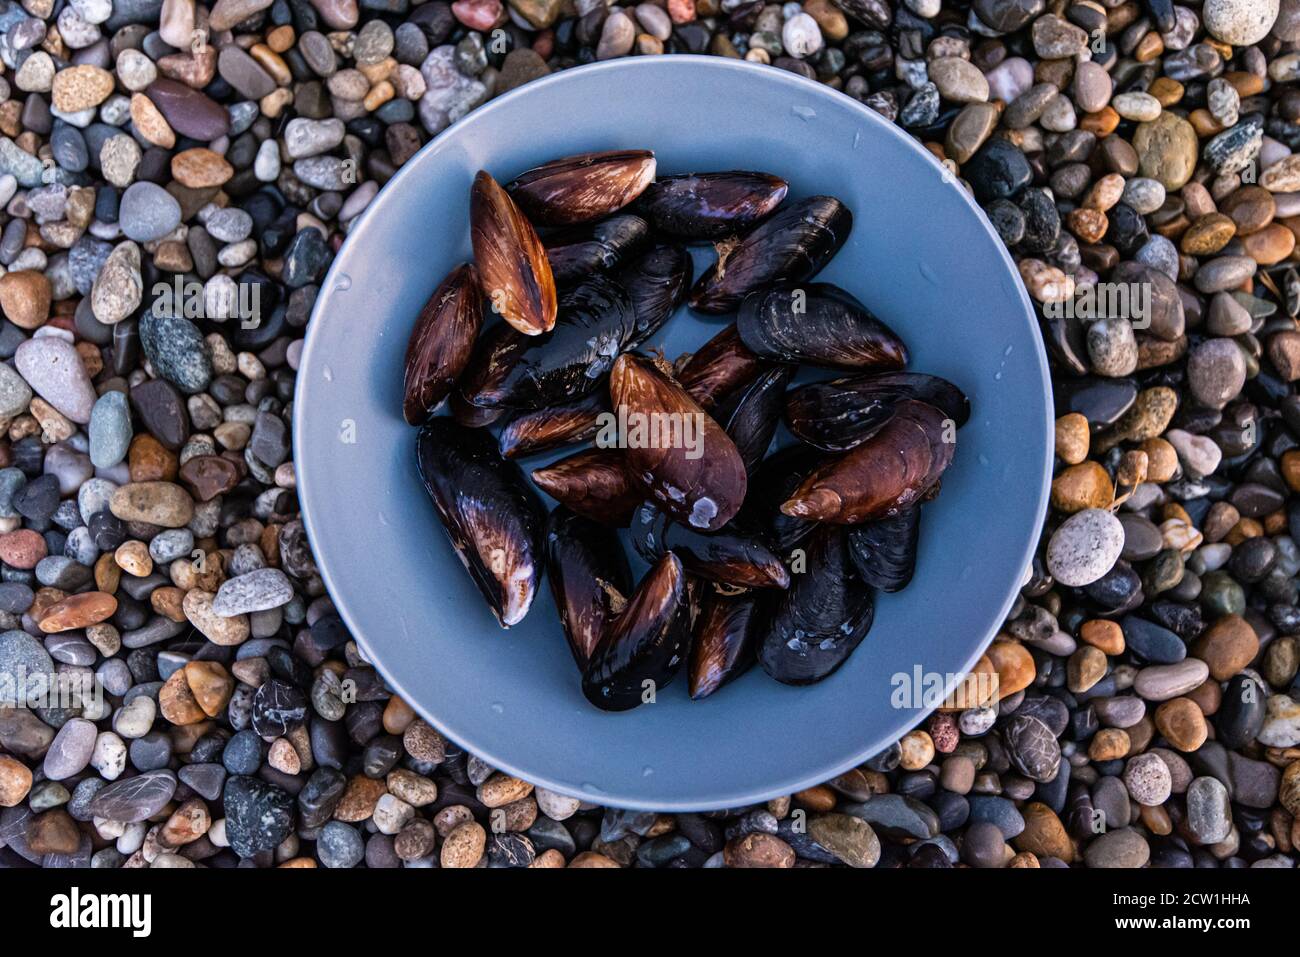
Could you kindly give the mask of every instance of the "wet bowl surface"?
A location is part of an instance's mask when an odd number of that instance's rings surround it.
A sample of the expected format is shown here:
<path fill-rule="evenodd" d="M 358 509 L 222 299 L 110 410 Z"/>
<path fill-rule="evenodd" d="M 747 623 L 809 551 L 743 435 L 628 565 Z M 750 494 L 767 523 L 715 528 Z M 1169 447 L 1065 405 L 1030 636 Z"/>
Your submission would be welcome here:
<path fill-rule="evenodd" d="M 916 677 L 951 685 L 976 661 L 1000 625 L 1025 575 L 1046 508 L 1052 450 L 1052 419 L 1047 365 L 1031 308 L 1007 253 L 976 205 L 920 145 L 857 101 L 787 72 L 714 57 L 664 56 L 609 61 L 556 74 L 490 101 L 431 142 L 388 183 L 352 230 L 322 286 L 302 357 L 294 413 L 295 463 L 305 521 L 321 573 L 345 622 L 392 688 L 446 735 L 496 767 L 554 790 L 606 805 L 678 811 L 742 806 L 819 783 L 866 760 L 916 724 L 927 712 Z M 602 713 L 586 702 L 545 581 L 525 621 L 501 631 L 450 547 L 415 469 L 415 432 L 401 417 L 403 357 L 418 309 L 453 265 L 470 258 L 468 208 L 470 180 L 483 167 L 503 182 L 533 165 L 578 151 L 653 148 L 661 174 L 727 169 L 758 169 L 789 179 L 791 199 L 826 192 L 844 201 L 855 216 L 850 240 L 817 279 L 846 287 L 902 336 L 913 354 L 909 368 L 950 378 L 970 396 L 973 410 L 938 499 L 924 508 L 917 575 L 905 592 L 879 596 L 873 630 L 840 671 L 814 687 L 783 687 L 757 668 L 702 702 L 689 700 L 683 673 L 649 705 L 621 714 Z M 683 311 L 655 339 L 670 357 L 699 346 L 730 320 Z"/>

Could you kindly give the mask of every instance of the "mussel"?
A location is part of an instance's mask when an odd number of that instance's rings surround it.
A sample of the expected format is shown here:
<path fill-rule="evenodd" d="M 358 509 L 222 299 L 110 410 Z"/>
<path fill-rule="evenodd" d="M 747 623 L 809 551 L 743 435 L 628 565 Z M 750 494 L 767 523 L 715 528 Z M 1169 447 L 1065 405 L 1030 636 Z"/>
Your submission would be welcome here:
<path fill-rule="evenodd" d="M 549 582 L 568 644 L 579 669 L 585 669 L 592 652 L 614 619 L 623 609 L 632 587 L 631 575 L 625 554 L 615 532 L 608 527 L 578 515 L 562 505 L 551 511 L 546 530 L 546 553 Z"/>
<path fill-rule="evenodd" d="M 882 429 L 849 452 L 815 470 L 781 507 L 784 513 L 791 516 L 839 524 L 855 524 L 891 516 L 917 503 L 939 478 L 953 458 L 956 441 L 956 424 L 933 406 L 913 400 L 904 400 Z"/>
<path fill-rule="evenodd" d="M 859 577 L 867 584 L 885 592 L 897 592 L 906 587 L 914 573 L 917 555 L 921 506 L 917 504 L 900 512 L 896 515 L 852 527 L 848 534 L 849 553 Z"/>
<path fill-rule="evenodd" d="M 611 214 L 636 199 L 655 178 L 656 164 L 653 152 L 648 150 L 614 150 L 579 154 L 551 161 L 527 171 L 508 184 L 506 189 L 531 220 L 540 226 L 566 226 L 590 221 Z"/>
<path fill-rule="evenodd" d="M 477 273 L 472 264 L 462 264 L 447 276 L 421 310 L 410 338 L 405 358 L 403 415 L 408 424 L 419 425 L 427 418 L 451 391 L 469 360 L 483 320 Z"/>
<path fill-rule="evenodd" d="M 682 365 L 676 376 L 679 383 L 704 409 L 711 412 L 728 396 L 755 378 L 768 365 L 743 345 L 736 326 L 732 324 L 724 328 L 693 353 Z"/>
<path fill-rule="evenodd" d="M 709 588 L 700 599 L 700 608 L 693 625 L 693 638 L 688 660 L 688 688 L 691 699 L 698 700 L 708 696 L 746 671 L 754 663 L 756 643 L 769 602 L 764 594 L 749 591 L 733 594 Z"/>
<path fill-rule="evenodd" d="M 725 525 L 736 513 L 744 499 L 747 485 L 744 464 L 734 443 L 718 423 L 702 410 L 684 389 L 647 360 L 626 353 L 617 359 L 610 377 L 611 402 L 620 422 L 620 438 L 629 479 L 658 503 L 668 514 L 692 528 L 713 531 Z"/>
<path fill-rule="evenodd" d="M 599 708 L 610 711 L 625 711 L 651 700 L 669 683 L 680 665 L 690 638 L 690 614 L 685 571 L 676 556 L 669 552 L 652 567 L 636 588 L 623 611 L 615 620 L 592 654 L 583 675 L 582 688 L 586 698 Z"/>
<path fill-rule="evenodd" d="M 766 370 L 726 402 L 719 416 L 727 433 L 735 443 L 745 465 L 746 472 L 751 475 L 764 458 L 780 421 L 785 401 L 785 388 L 794 374 L 793 366 L 781 365 Z"/>
<path fill-rule="evenodd" d="M 834 255 L 847 239 L 852 226 L 852 213 L 838 200 L 829 196 L 815 196 L 786 205 L 766 219 L 733 247 L 721 248 L 718 262 L 704 273 L 694 287 L 689 302 L 692 307 L 705 313 L 723 313 L 735 310 L 748 294 L 774 283 L 806 281 L 816 274 Z"/>
<path fill-rule="evenodd" d="M 538 409 L 577 398 L 597 388 L 635 330 L 635 314 L 625 289 L 604 276 L 593 276 L 565 292 L 560 299 L 560 319 L 545 336 L 527 337 L 512 331 L 497 335 L 486 350 L 475 355 L 464 378 L 463 390 L 470 403 L 489 408 Z"/>
<path fill-rule="evenodd" d="M 709 173 L 676 175 L 660 178 L 646 189 L 638 205 L 656 229 L 691 239 L 718 239 L 748 230 L 775 210 L 786 196 L 788 185 L 783 179 L 759 172 L 729 171 Z"/>
<path fill-rule="evenodd" d="M 618 280 L 628 293 L 636 313 L 636 332 L 627 348 L 635 348 L 649 339 L 671 316 L 684 300 L 691 284 L 693 265 L 690 255 L 684 247 L 677 245 L 660 244 L 653 247 L 631 262 L 618 273 Z"/>
<path fill-rule="evenodd" d="M 788 515 L 781 511 L 781 506 L 818 466 L 825 462 L 826 456 L 817 450 L 797 443 L 777 451 L 764 460 L 751 476 L 749 491 L 741 511 L 734 521 L 740 527 L 762 534 L 778 553 L 785 556 L 817 526 L 815 522 Z"/>
<path fill-rule="evenodd" d="M 545 242 L 547 256 L 556 283 L 562 285 L 577 282 L 594 273 L 612 271 L 626 264 L 648 244 L 650 237 L 649 225 L 641 217 L 631 214 L 619 214 L 591 226 L 549 235 Z"/>
<path fill-rule="evenodd" d="M 753 353 L 770 360 L 795 364 L 804 363 L 834 368 L 882 371 L 900 369 L 908 362 L 907 349 L 901 339 L 851 295 L 830 284 L 815 283 L 801 286 L 787 284 L 760 290 L 745 298 L 738 313 L 737 326 L 742 341 Z"/>
<path fill-rule="evenodd" d="M 821 524 L 807 542 L 806 569 L 793 575 L 790 589 L 778 595 L 771 615 L 766 620 L 758 650 L 758 660 L 766 672 L 780 682 L 796 685 L 808 684 L 825 678 L 841 666 L 869 631 L 874 617 L 874 593 L 858 579 L 849 556 L 846 529 Z"/>
<path fill-rule="evenodd" d="M 604 390 L 598 389 L 582 397 L 559 405 L 519 413 L 504 426 L 499 435 L 499 449 L 505 458 L 516 458 L 588 440 L 597 434 L 599 426 L 598 416 L 609 409 L 608 397 Z"/>
<path fill-rule="evenodd" d="M 596 448 L 582 451 L 532 471 L 531 478 L 542 490 L 577 513 L 601 523 L 620 527 L 628 525 L 634 510 L 644 498 L 641 491 L 632 483 L 625 467 L 624 451 L 616 448 Z"/>
<path fill-rule="evenodd" d="M 633 512 L 630 529 L 630 537 L 634 547 L 645 561 L 653 563 L 670 551 L 678 556 L 689 573 L 711 581 L 743 588 L 787 588 L 790 582 L 789 570 L 759 536 L 746 533 L 729 525 L 707 534 L 681 525 L 673 521 L 653 503 L 645 502 Z"/>
<path fill-rule="evenodd" d="M 786 397 L 785 422 L 792 433 L 802 441 L 828 451 L 837 452 L 849 450 L 871 436 L 888 421 L 900 401 L 913 398 L 939 408 L 960 427 L 969 419 L 970 404 L 962 391 L 946 379 L 921 373 L 894 372 L 847 377 L 809 384 L 788 392 Z"/>
<path fill-rule="evenodd" d="M 518 466 L 501 458 L 489 433 L 464 427 L 447 417 L 435 417 L 420 429 L 417 442 L 417 463 L 421 477 L 454 549 L 503 627 L 509 627 L 521 621 L 530 609 L 542 571 L 544 530 L 546 514 L 539 497 L 526 482 Z"/>
<path fill-rule="evenodd" d="M 503 188 L 485 171 L 478 171 L 471 190 L 470 215 L 471 239 L 481 287 L 493 310 L 523 335 L 538 335 L 550 330 L 556 322 L 557 302 L 555 283 L 545 249 L 533 228 Z"/>
<path fill-rule="evenodd" d="M 492 424 L 505 415 L 507 410 L 503 408 L 497 409 L 490 409 L 476 406 L 466 400 L 458 390 L 450 394 L 447 401 L 447 408 L 452 418 L 460 424 L 470 428 L 482 428 Z"/>

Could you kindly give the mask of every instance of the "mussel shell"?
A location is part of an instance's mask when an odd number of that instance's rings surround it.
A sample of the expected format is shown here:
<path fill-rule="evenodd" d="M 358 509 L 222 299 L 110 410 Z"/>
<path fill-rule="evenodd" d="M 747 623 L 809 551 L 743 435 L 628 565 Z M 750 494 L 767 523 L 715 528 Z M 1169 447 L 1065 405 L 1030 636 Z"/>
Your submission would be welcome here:
<path fill-rule="evenodd" d="M 469 360 L 483 320 L 482 305 L 476 269 L 470 264 L 461 264 L 445 278 L 421 310 L 410 338 L 405 358 L 403 415 L 409 424 L 418 425 L 425 421 L 450 392 Z"/>
<path fill-rule="evenodd" d="M 736 514 L 746 495 L 747 477 L 738 450 L 721 426 L 700 407 L 681 386 L 658 370 L 651 362 L 628 353 L 618 358 L 610 377 L 611 404 L 621 423 L 629 423 L 628 433 L 619 436 L 630 480 L 675 519 L 692 528 L 709 531 L 720 529 Z"/>
<path fill-rule="evenodd" d="M 471 190 L 470 213 L 471 239 L 482 292 L 507 323 L 524 335 L 538 335 L 550 330 L 556 321 L 557 303 L 555 283 L 545 250 L 534 229 L 503 188 L 485 171 L 478 171 Z"/>
<path fill-rule="evenodd" d="M 763 594 L 754 592 L 728 594 L 709 587 L 701 599 L 699 612 L 693 624 L 693 639 L 688 661 L 688 688 L 691 699 L 698 700 L 706 697 L 745 672 L 754 663 L 757 639 L 770 603 Z"/>
<path fill-rule="evenodd" d="M 454 549 L 504 628 L 522 621 L 532 603 L 542 571 L 545 512 L 540 499 L 526 481 L 517 464 L 502 459 L 489 432 L 466 428 L 447 417 L 435 417 L 420 429 L 417 440 L 417 463 L 425 489 L 431 498 Z"/>
<path fill-rule="evenodd" d="M 692 308 L 708 313 L 723 313 L 735 310 L 747 295 L 772 284 L 785 282 L 800 283 L 813 277 L 835 254 L 847 239 L 852 226 L 852 213 L 838 200 L 829 196 L 814 196 L 784 206 L 749 233 L 701 276 L 694 288 L 689 302 Z"/>
<path fill-rule="evenodd" d="M 827 461 L 824 453 L 805 445 L 795 444 L 779 450 L 766 458 L 752 474 L 746 501 L 734 522 L 737 526 L 760 533 L 780 555 L 785 556 L 817 527 L 815 522 L 787 515 L 781 511 L 781 506 L 817 467 Z"/>
<path fill-rule="evenodd" d="M 630 538 L 639 555 L 651 564 L 670 551 L 678 556 L 689 573 L 714 582 L 746 588 L 788 588 L 790 581 L 789 570 L 760 537 L 729 525 L 711 533 L 705 534 L 674 522 L 650 501 L 634 510 L 630 526 Z"/>
<path fill-rule="evenodd" d="M 595 448 L 582 451 L 531 472 L 532 479 L 543 491 L 578 514 L 607 525 L 627 526 L 634 510 L 643 499 L 642 493 L 631 481 L 625 467 L 623 450 Z"/>
<path fill-rule="evenodd" d="M 542 226 L 566 226 L 594 220 L 612 213 L 636 199 L 655 178 L 656 164 L 653 152 L 648 150 L 615 150 L 579 154 L 558 159 L 526 171 L 507 185 L 507 190 L 532 222 Z"/>
<path fill-rule="evenodd" d="M 499 449 L 505 458 L 517 458 L 588 440 L 596 435 L 599 427 L 598 416 L 608 410 L 608 397 L 604 390 L 597 389 L 587 395 L 563 404 L 519 413 L 504 426 L 499 435 Z"/>
<path fill-rule="evenodd" d="M 746 473 L 751 475 L 764 458 L 780 421 L 785 404 L 785 390 L 795 371 L 790 365 L 780 365 L 764 371 L 751 383 L 728 400 L 720 416 L 727 433 L 735 443 L 745 465 Z"/>
<path fill-rule="evenodd" d="M 691 284 L 693 265 L 690 255 L 683 246 L 659 244 L 653 247 L 631 262 L 618 273 L 618 280 L 628 293 L 636 313 L 636 332 L 627 348 L 634 348 L 646 341 L 657 332 L 684 300 Z"/>
<path fill-rule="evenodd" d="M 645 220 L 633 214 L 619 214 L 589 227 L 554 234 L 546 238 L 546 252 L 555 282 L 561 285 L 575 283 L 595 273 L 612 271 L 626 264 L 650 242 L 650 229 Z"/>
<path fill-rule="evenodd" d="M 470 428 L 483 428 L 492 424 L 506 414 L 507 410 L 503 409 L 490 409 L 476 406 L 467 401 L 458 390 L 450 394 L 447 401 L 447 407 L 451 416 L 457 423 Z"/>
<path fill-rule="evenodd" d="M 591 656 L 582 679 L 583 694 L 597 707 L 610 711 L 626 711 L 641 704 L 647 691 L 657 694 L 668 684 L 680 666 L 690 637 L 690 612 L 684 569 L 676 556 L 669 552 L 648 572 Z"/>
<path fill-rule="evenodd" d="M 805 571 L 793 575 L 791 587 L 777 596 L 772 613 L 767 619 L 758 650 L 758 660 L 766 672 L 779 681 L 795 685 L 809 684 L 825 678 L 840 667 L 869 631 L 874 618 L 874 597 L 871 589 L 858 580 L 848 553 L 846 529 L 824 525 L 819 526 L 807 544 L 807 566 Z"/>
<path fill-rule="evenodd" d="M 578 515 L 562 505 L 552 511 L 548 521 L 545 539 L 548 577 L 567 642 L 579 669 L 585 669 L 591 654 L 631 592 L 632 580 L 627 558 L 615 532 L 606 526 Z"/>
<path fill-rule="evenodd" d="M 748 230 L 775 210 L 786 196 L 788 185 L 783 179 L 763 173 L 744 171 L 727 171 L 662 177 L 645 189 L 638 206 L 657 230 L 687 238 L 712 240 Z"/>
<path fill-rule="evenodd" d="M 884 592 L 896 592 L 905 588 L 912 578 L 915 568 L 918 547 L 921 507 L 917 504 L 893 516 L 851 527 L 848 534 L 849 553 L 859 577 L 867 584 Z"/>
<path fill-rule="evenodd" d="M 828 451 L 847 451 L 877 432 L 893 414 L 899 402 L 906 399 L 915 399 L 933 405 L 954 421 L 959 428 L 969 419 L 970 404 L 962 391 L 946 379 L 921 373 L 894 372 L 840 378 L 806 385 L 789 392 L 786 398 L 785 421 L 792 434 L 802 441 Z"/>
<path fill-rule="evenodd" d="M 781 507 L 785 514 L 808 519 L 839 524 L 853 524 L 893 516 L 919 502 L 951 462 L 955 449 L 955 424 L 935 407 L 913 400 L 904 400 L 883 428 L 860 445 L 816 470 Z"/>
<path fill-rule="evenodd" d="M 560 317 L 552 331 L 540 337 L 506 333 L 495 339 L 486 352 L 476 353 L 464 378 L 465 397 L 473 404 L 490 408 L 537 409 L 570 401 L 599 387 L 635 329 L 635 314 L 625 289 L 604 276 L 594 276 L 564 292 L 560 299 Z"/>
<path fill-rule="evenodd" d="M 757 355 L 770 360 L 797 364 L 805 363 L 833 368 L 885 371 L 904 368 L 908 360 L 907 348 L 896 334 L 876 318 L 854 297 L 831 284 L 815 283 L 802 286 L 783 285 L 758 291 L 747 297 L 741 305 L 737 320 L 738 331 L 744 344 Z"/>
<path fill-rule="evenodd" d="M 755 379 L 768 364 L 751 352 L 742 342 L 737 327 L 733 324 L 724 328 L 693 353 L 681 367 L 676 376 L 678 382 L 702 408 L 711 412 L 726 398 L 740 388 Z"/>

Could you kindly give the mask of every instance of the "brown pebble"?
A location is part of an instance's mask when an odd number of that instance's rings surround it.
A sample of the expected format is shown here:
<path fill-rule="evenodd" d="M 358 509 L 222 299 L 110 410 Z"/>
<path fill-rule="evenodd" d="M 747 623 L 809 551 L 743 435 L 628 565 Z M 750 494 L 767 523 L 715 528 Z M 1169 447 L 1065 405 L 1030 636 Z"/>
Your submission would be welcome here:
<path fill-rule="evenodd" d="M 1245 619 L 1238 615 L 1227 615 L 1214 622 L 1192 646 L 1191 653 L 1206 662 L 1214 680 L 1225 681 L 1237 674 L 1253 660 L 1259 649 L 1259 639 L 1255 631 Z"/>
<path fill-rule="evenodd" d="M 1206 741 L 1208 730 L 1204 715 L 1194 701 L 1184 696 L 1161 703 L 1155 713 L 1154 720 L 1157 728 L 1167 741 L 1176 749 L 1185 752 L 1194 752 Z"/>
<path fill-rule="evenodd" d="M 755 832 L 735 839 L 727 843 L 724 849 L 724 865 L 733 868 L 793 868 L 797 855 L 788 844 L 776 836 L 763 832 Z"/>
<path fill-rule="evenodd" d="M 460 825 L 447 836 L 440 852 L 440 867 L 464 869 L 475 867 L 483 855 L 486 843 L 486 832 L 482 826 L 471 820 Z"/>

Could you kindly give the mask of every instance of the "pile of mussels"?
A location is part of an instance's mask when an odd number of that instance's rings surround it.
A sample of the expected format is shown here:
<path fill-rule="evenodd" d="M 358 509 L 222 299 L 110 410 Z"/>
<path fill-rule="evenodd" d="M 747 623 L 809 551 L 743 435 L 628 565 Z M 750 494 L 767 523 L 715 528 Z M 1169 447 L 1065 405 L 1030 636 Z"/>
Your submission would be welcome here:
<path fill-rule="evenodd" d="M 417 318 L 405 361 L 404 417 L 419 428 L 417 458 L 422 480 L 461 559 L 504 628 L 524 619 L 545 567 L 586 698 L 604 710 L 629 710 L 667 683 L 688 655 L 690 695 L 703 698 L 758 660 L 771 676 L 790 685 L 816 682 L 835 671 L 862 640 L 874 619 L 873 589 L 897 592 L 913 577 L 921 504 L 936 495 L 970 405 L 956 385 L 937 377 L 904 371 L 908 351 L 899 337 L 849 294 L 829 284 L 807 283 L 846 242 L 853 216 L 838 199 L 819 195 L 783 205 L 789 185 L 773 175 L 738 171 L 656 177 L 652 151 L 628 150 L 575 155 L 529 170 L 504 187 L 482 170 L 472 183 L 470 225 L 475 263 L 459 265 L 444 280 Z M 701 314 L 738 313 L 735 322 L 676 363 L 638 351 L 684 301 Z M 533 482 L 560 503 L 549 515 L 515 459 L 591 439 L 612 412 L 623 426 L 617 443 L 601 443 L 531 472 Z M 652 567 L 635 588 L 616 528 L 630 526 L 632 546 Z M 692 287 L 691 242 L 714 242 L 718 259 Z M 854 374 L 787 389 L 800 364 Z M 767 456 L 780 419 L 800 442 Z M 631 423 L 658 422 L 661 441 L 635 441 Z M 479 337 L 487 308 L 504 319 Z M 451 415 L 431 417 L 445 400 Z M 504 419 L 497 438 L 485 427 Z"/>

